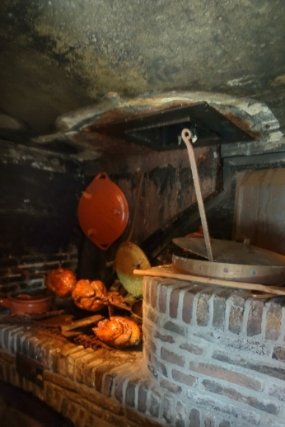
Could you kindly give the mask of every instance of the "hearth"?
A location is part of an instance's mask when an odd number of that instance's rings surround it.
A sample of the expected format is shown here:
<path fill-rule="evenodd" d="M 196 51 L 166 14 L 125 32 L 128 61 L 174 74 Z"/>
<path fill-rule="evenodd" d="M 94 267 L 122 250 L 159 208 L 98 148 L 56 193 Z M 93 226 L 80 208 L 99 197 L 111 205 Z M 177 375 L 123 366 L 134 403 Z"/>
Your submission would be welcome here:
<path fill-rule="evenodd" d="M 1 380 L 30 392 L 72 421 L 75 425 L 84 426 L 104 422 L 106 426 L 121 425 L 170 425 L 217 426 L 282 425 L 284 417 L 285 369 L 284 325 L 285 317 L 284 299 L 256 300 L 248 292 L 219 288 L 204 287 L 196 283 L 149 277 L 144 280 L 143 326 L 144 338 L 144 349 L 122 350 L 103 347 L 94 349 L 73 343 L 53 328 L 41 325 L 39 320 L 17 321 L 16 317 L 2 317 L 0 338 L 1 352 Z"/>

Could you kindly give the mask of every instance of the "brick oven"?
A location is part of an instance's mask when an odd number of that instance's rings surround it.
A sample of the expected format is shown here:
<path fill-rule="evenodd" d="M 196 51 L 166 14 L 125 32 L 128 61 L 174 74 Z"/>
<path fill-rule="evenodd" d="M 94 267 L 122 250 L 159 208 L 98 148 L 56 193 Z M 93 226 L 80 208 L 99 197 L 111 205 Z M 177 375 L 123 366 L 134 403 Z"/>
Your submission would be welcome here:
<path fill-rule="evenodd" d="M 281 1 L 244 2 L 158 1 L 95 1 L 91 2 L 2 0 L 0 7 L 1 68 L 0 133 L 0 425 L 84 427 L 133 427 L 137 426 L 164 427 L 285 427 L 285 229 L 284 48 L 284 20 Z M 79 208 L 82 198 L 90 199 L 89 186 L 97 178 L 107 179 L 119 189 L 127 205 L 124 225 L 111 241 L 97 242 L 103 227 L 83 228 Z M 78 305 L 72 293 L 63 297 L 47 286 L 48 274 L 61 268 L 75 273 L 76 281 L 103 282 L 101 305 L 91 309 Z M 135 322 L 141 338 L 131 345 L 104 341 L 98 334 L 98 324 L 116 316 Z M 31 313 L 13 310 L 12 301 L 20 295 L 23 301 L 36 295 L 50 300 L 49 308 Z M 124 272 L 118 266 L 118 253 L 126 242 L 136 246 L 150 265 L 142 267 L 142 261 L 123 259 Z M 106 220 L 110 192 L 106 191 L 94 205 L 94 217 L 99 211 Z M 189 133 L 197 174 L 185 138 L 185 128 Z M 265 257 L 263 275 L 254 250 Z M 107 220 L 107 231 L 113 231 L 114 223 Z M 219 276 L 212 275 L 212 270 L 220 264 Z M 223 242 L 218 258 L 215 247 Z M 229 243 L 239 244 L 237 254 Z M 127 278 L 136 289 L 128 288 Z"/>

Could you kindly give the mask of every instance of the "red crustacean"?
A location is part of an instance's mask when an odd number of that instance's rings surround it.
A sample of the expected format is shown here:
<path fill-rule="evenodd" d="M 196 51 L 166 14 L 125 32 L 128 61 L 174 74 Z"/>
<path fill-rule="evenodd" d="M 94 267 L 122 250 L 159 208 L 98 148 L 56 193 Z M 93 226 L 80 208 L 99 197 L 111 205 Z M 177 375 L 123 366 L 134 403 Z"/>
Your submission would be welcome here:
<path fill-rule="evenodd" d="M 139 327 L 135 321 L 130 318 L 119 316 L 111 316 L 110 319 L 104 319 L 98 323 L 97 327 L 93 328 L 93 331 L 100 340 L 109 345 L 117 347 L 127 347 L 134 346 L 138 345 L 141 341 L 141 331 Z"/>
<path fill-rule="evenodd" d="M 90 311 L 96 311 L 100 310 L 107 305 L 108 301 L 108 293 L 106 288 L 103 282 L 99 280 L 92 281 L 85 279 L 80 279 L 76 284 L 73 290 L 72 295 L 73 300 L 76 306 L 82 309 Z"/>

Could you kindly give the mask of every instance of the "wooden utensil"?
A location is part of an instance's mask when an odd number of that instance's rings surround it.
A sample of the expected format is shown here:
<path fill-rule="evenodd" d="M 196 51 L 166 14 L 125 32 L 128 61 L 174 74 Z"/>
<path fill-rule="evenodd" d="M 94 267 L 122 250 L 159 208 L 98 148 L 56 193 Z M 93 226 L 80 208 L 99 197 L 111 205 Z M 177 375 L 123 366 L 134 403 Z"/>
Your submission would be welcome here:
<path fill-rule="evenodd" d="M 254 283 L 241 282 L 237 282 L 229 280 L 218 279 L 181 273 L 174 269 L 172 265 L 163 265 L 165 266 L 153 267 L 153 268 L 144 270 L 136 269 L 133 272 L 134 275 L 141 276 L 154 276 L 158 277 L 169 278 L 186 281 L 198 283 L 202 285 L 209 286 L 216 286 L 232 288 L 237 289 L 243 289 L 249 291 L 257 291 L 276 296 L 285 296 L 285 288 Z"/>
<path fill-rule="evenodd" d="M 105 317 L 101 315 L 94 315 L 78 320 L 74 321 L 69 324 L 65 325 L 62 325 L 61 328 L 62 333 L 64 333 L 68 331 L 74 330 L 79 328 L 88 326 L 93 325 L 97 323 Z"/>

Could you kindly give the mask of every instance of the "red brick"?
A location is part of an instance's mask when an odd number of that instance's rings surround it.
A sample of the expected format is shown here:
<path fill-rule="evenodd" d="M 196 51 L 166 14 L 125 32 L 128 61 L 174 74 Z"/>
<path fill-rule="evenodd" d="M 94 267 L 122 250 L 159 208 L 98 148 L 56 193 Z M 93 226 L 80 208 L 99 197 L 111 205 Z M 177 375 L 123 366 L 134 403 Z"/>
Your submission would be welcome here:
<path fill-rule="evenodd" d="M 157 349 L 157 347 L 155 343 L 150 339 L 148 339 L 145 343 L 145 348 L 146 348 L 148 352 L 152 353 L 156 353 Z"/>
<path fill-rule="evenodd" d="M 131 381 L 129 381 L 126 388 L 125 397 L 125 404 L 126 404 L 131 407 L 134 407 L 135 405 L 135 394 L 136 384 Z"/>
<path fill-rule="evenodd" d="M 261 417 L 259 411 L 253 410 L 249 410 L 252 408 L 242 408 L 235 404 L 231 404 L 220 397 L 216 398 L 211 398 L 215 395 L 203 392 L 203 394 L 197 393 L 193 387 L 188 393 L 189 398 L 197 405 L 201 406 L 206 407 L 208 411 L 212 411 L 219 412 L 223 417 L 227 417 L 227 419 L 231 417 L 235 418 L 234 426 L 244 425 L 249 426 L 255 425 L 260 426 Z"/>
<path fill-rule="evenodd" d="M 283 402 L 285 402 L 285 387 L 281 387 L 274 384 L 272 384 L 269 389 L 269 395 Z"/>
<path fill-rule="evenodd" d="M 125 410 L 125 416 L 122 420 L 122 424 L 118 426 L 119 427 L 150 427 L 162 427 L 156 422 L 151 420 L 149 416 L 148 418 L 138 416 L 138 414 L 136 410 L 126 407 Z M 105 427 L 117 427 L 117 425 L 116 421 L 115 423 L 109 424 Z M 93 424 L 92 427 L 101 427 L 101 425 L 99 424 Z"/>
<path fill-rule="evenodd" d="M 256 409 L 272 414 L 277 415 L 279 411 L 279 407 L 275 403 L 267 401 L 266 402 L 258 399 L 256 397 L 252 396 L 245 395 L 241 393 L 235 389 L 226 387 L 216 382 L 208 380 L 203 380 L 203 384 L 206 390 L 212 393 L 217 393 L 217 394 L 225 396 L 230 399 L 235 401 L 244 403 L 253 407 Z"/>
<path fill-rule="evenodd" d="M 285 347 L 276 346 L 274 349 L 272 357 L 277 360 L 284 362 L 285 360 Z"/>
<path fill-rule="evenodd" d="M 264 308 L 264 302 L 260 301 L 250 301 L 250 307 L 247 324 L 247 334 L 248 336 L 252 336 L 259 335 L 261 332 L 261 328 L 262 316 Z"/>
<path fill-rule="evenodd" d="M 172 393 L 180 393 L 181 391 L 181 387 L 165 379 L 164 379 L 160 381 L 160 385 L 161 387 L 166 389 Z"/>
<path fill-rule="evenodd" d="M 216 328 L 222 329 L 223 330 L 225 326 L 226 310 L 226 300 L 229 295 L 229 291 L 228 289 L 218 290 L 217 294 L 214 295 L 213 300 L 213 326 Z"/>
<path fill-rule="evenodd" d="M 149 302 L 150 304 L 150 291 L 152 284 L 152 278 L 147 277 L 147 278 L 144 279 L 144 293 L 143 298 L 144 296 L 144 302 L 148 304 Z"/>
<path fill-rule="evenodd" d="M 87 385 L 93 387 L 95 387 L 96 373 L 96 368 L 100 365 L 104 363 L 104 359 L 100 350 L 97 351 L 93 353 L 95 357 L 93 361 L 85 365 L 83 373 L 83 382 Z M 72 369 L 72 364 L 70 368 Z"/>
<path fill-rule="evenodd" d="M 185 342 L 187 343 L 184 343 L 179 346 L 180 350 L 181 349 L 196 355 L 199 355 L 203 353 L 203 348 L 200 347 L 194 344 Z"/>
<path fill-rule="evenodd" d="M 168 424 L 172 424 L 173 420 L 173 415 L 174 411 L 173 406 L 173 399 L 166 396 L 163 397 L 162 408 L 162 417 L 166 422 Z"/>
<path fill-rule="evenodd" d="M 165 329 L 177 334 L 185 337 L 186 335 L 186 328 L 183 326 L 177 323 L 175 323 L 171 321 L 168 321 L 163 325 Z"/>
<path fill-rule="evenodd" d="M 167 300 L 167 286 L 164 286 L 160 285 L 159 288 L 158 306 L 158 308 L 161 313 L 165 313 L 167 305 L 166 306 Z"/>
<path fill-rule="evenodd" d="M 229 323 L 229 330 L 235 334 L 239 334 L 241 331 L 243 319 L 244 309 L 245 299 L 239 296 L 235 295 L 229 300 L 228 304 L 230 304 Z"/>
<path fill-rule="evenodd" d="M 177 312 L 179 299 L 180 293 L 180 289 L 178 288 L 179 289 L 175 288 L 177 289 L 173 289 L 170 295 L 170 317 L 175 318 L 177 318 Z"/>
<path fill-rule="evenodd" d="M 158 290 L 156 281 L 152 281 L 150 284 L 150 303 L 153 308 L 156 309 L 157 299 L 157 294 Z"/>
<path fill-rule="evenodd" d="M 182 282 L 182 284 L 178 286 L 178 284 L 172 291 L 170 297 L 170 303 L 169 301 L 170 307 L 170 317 L 175 318 L 177 318 L 177 314 L 178 306 L 180 299 L 181 297 L 182 299 L 182 293 L 181 291 L 186 288 L 187 289 L 189 288 L 189 284 L 186 284 Z"/>
<path fill-rule="evenodd" d="M 158 374 L 160 370 L 156 363 L 156 359 L 152 354 L 148 354 L 147 357 L 147 367 L 151 373 L 153 377 L 157 379 L 158 378 Z"/>
<path fill-rule="evenodd" d="M 146 317 L 147 318 L 152 322 L 156 324 L 158 323 L 158 312 L 154 310 L 149 306 L 147 310 Z"/>
<path fill-rule="evenodd" d="M 200 425 L 200 413 L 198 409 L 194 408 L 190 411 L 189 417 L 190 427 L 199 427 Z"/>
<path fill-rule="evenodd" d="M 212 356 L 214 360 L 215 359 L 228 364 L 233 365 L 239 366 L 243 368 L 252 370 L 281 380 L 285 380 L 285 369 L 279 367 L 274 367 L 270 365 L 266 365 L 265 362 L 261 363 L 261 362 L 252 361 L 247 359 L 247 360 L 238 356 L 233 356 L 219 352 L 215 351 Z"/>
<path fill-rule="evenodd" d="M 281 330 L 282 314 L 282 308 L 281 304 L 271 303 L 267 312 L 266 320 L 265 333 L 265 338 L 271 340 L 276 340 L 279 338 Z"/>
<path fill-rule="evenodd" d="M 155 338 L 156 338 L 163 342 L 174 343 L 175 341 L 173 336 L 171 335 L 162 334 L 157 331 L 155 334 Z"/>
<path fill-rule="evenodd" d="M 114 379 L 115 374 L 112 374 L 108 373 L 103 376 L 103 382 L 101 392 L 105 395 L 110 397 L 112 395 L 112 391 Z"/>
<path fill-rule="evenodd" d="M 114 383 L 114 396 L 119 402 L 123 402 L 124 396 L 124 392 L 123 387 L 124 389 L 124 384 L 126 380 L 125 378 L 116 377 Z"/>
<path fill-rule="evenodd" d="M 161 358 L 167 362 L 183 367 L 185 365 L 185 361 L 183 357 L 184 356 L 178 355 L 178 354 L 168 350 L 163 347 L 161 349 Z"/>
<path fill-rule="evenodd" d="M 215 421 L 212 417 L 208 416 L 207 415 L 204 419 L 204 427 L 215 427 Z"/>
<path fill-rule="evenodd" d="M 223 380 L 229 382 L 245 387 L 255 390 L 261 390 L 261 383 L 255 379 L 241 373 L 228 370 L 216 365 L 202 363 L 198 363 L 190 362 L 190 369 L 203 375 L 206 376 L 218 378 Z"/>
<path fill-rule="evenodd" d="M 102 391 L 104 380 L 104 376 L 109 373 L 109 371 L 117 367 L 117 365 L 108 363 L 104 363 L 97 366 L 94 366 L 93 373 L 94 371 L 95 383 L 95 389 L 98 391 Z"/>
<path fill-rule="evenodd" d="M 85 370 L 88 363 L 94 360 L 94 354 L 90 353 L 91 352 L 86 352 L 86 354 L 82 355 L 80 358 L 80 359 L 75 360 L 74 369 L 74 377 L 75 381 L 79 382 L 83 382 Z"/>
<path fill-rule="evenodd" d="M 151 416 L 156 418 L 159 416 L 160 404 L 161 396 L 158 395 L 152 391 L 151 390 L 150 396 L 149 411 L 151 415 Z"/>
<path fill-rule="evenodd" d="M 153 370 L 157 373 L 158 372 L 162 373 L 162 375 L 167 376 L 167 370 L 165 365 L 161 362 L 153 355 L 151 356 L 151 360 L 150 362 L 152 365 Z"/>
<path fill-rule="evenodd" d="M 173 380 L 177 381 L 177 382 L 185 384 L 188 386 L 192 386 L 196 380 L 195 377 L 189 374 L 186 374 L 182 372 L 175 369 L 173 369 L 172 372 L 172 376 Z"/>
<path fill-rule="evenodd" d="M 138 403 L 137 407 L 140 412 L 144 413 L 146 412 L 147 404 L 147 389 L 144 384 L 140 384 L 138 390 Z"/>
<path fill-rule="evenodd" d="M 189 290 L 184 295 L 183 301 L 182 316 L 183 321 L 187 323 L 191 323 L 192 318 L 193 306 L 194 296 L 193 291 Z"/>
<path fill-rule="evenodd" d="M 196 296 L 197 300 L 196 317 L 196 321 L 199 326 L 207 326 L 210 320 L 210 300 L 212 296 L 212 289 L 207 292 L 208 291 L 205 290 Z"/>
<path fill-rule="evenodd" d="M 185 406 L 181 403 L 183 402 L 177 402 L 176 406 L 176 410 L 175 412 L 176 416 L 175 423 L 175 427 L 186 427 L 187 424 L 188 426 L 188 421 L 186 425 L 187 416 L 187 412 Z"/>
<path fill-rule="evenodd" d="M 103 420 L 103 424 L 105 421 L 106 422 L 105 426 L 103 425 L 105 427 L 113 426 L 120 427 L 125 427 L 126 425 L 126 417 L 120 417 L 110 412 L 105 412 L 104 415 Z M 84 424 L 82 425 L 90 427 L 97 426 L 101 426 L 102 424 L 102 418 L 93 423 L 94 424 Z M 129 427 L 133 427 L 135 425 L 129 421 L 128 423 Z M 129 413 L 127 413 L 128 421 L 129 419 Z M 80 423 L 76 424 L 80 426 Z M 138 415 L 137 417 L 137 422 L 138 420 Z"/>

